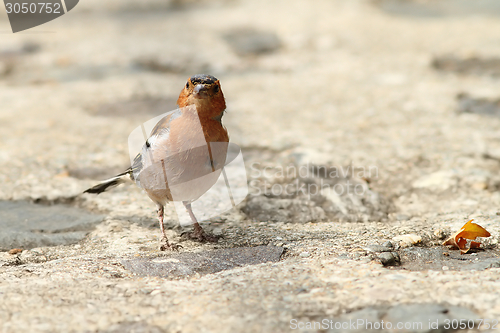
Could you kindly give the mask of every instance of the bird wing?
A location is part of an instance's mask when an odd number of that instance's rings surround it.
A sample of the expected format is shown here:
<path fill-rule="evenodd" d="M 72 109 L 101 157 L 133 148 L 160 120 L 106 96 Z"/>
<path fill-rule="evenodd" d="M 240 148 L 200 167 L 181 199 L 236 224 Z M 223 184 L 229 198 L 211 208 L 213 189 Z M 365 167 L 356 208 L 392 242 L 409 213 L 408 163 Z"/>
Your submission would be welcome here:
<path fill-rule="evenodd" d="M 179 108 L 173 112 L 167 115 L 160 120 L 155 126 L 151 132 L 150 137 L 146 141 L 140 153 L 137 154 L 133 161 L 132 165 L 127 171 L 131 176 L 132 180 L 139 181 L 140 177 L 140 174 L 144 167 L 145 163 L 148 159 L 145 155 L 150 153 L 153 146 L 155 146 L 159 138 L 164 142 L 167 140 L 170 133 L 170 127 L 171 121 L 181 116 L 182 112 Z"/>
<path fill-rule="evenodd" d="M 166 130 L 169 131 L 170 129 L 170 123 L 175 119 L 181 116 L 183 114 L 182 113 L 181 109 L 178 109 L 173 112 L 162 118 L 155 126 L 151 132 L 150 137 L 156 136 L 162 134 L 162 132 Z"/>

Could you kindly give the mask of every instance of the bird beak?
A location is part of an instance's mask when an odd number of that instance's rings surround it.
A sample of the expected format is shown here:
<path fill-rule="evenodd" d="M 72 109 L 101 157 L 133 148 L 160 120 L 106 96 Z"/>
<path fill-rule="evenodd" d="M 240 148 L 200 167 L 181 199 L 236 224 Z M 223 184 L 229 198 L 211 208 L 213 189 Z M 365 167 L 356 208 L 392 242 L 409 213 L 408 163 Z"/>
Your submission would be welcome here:
<path fill-rule="evenodd" d="M 194 89 L 193 91 L 194 95 L 195 98 L 199 98 L 200 99 L 208 97 L 207 91 L 208 89 L 205 85 L 201 84 L 197 84 Z"/>

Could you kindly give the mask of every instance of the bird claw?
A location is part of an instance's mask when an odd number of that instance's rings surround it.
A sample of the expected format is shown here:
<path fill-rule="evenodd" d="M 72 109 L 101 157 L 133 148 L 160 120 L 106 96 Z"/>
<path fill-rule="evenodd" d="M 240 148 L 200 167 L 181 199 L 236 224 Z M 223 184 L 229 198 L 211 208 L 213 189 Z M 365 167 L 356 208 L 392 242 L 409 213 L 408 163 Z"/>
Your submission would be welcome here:
<path fill-rule="evenodd" d="M 164 251 L 168 250 L 172 251 L 176 251 L 178 252 L 180 248 L 183 248 L 183 246 L 176 244 L 171 244 L 167 245 L 164 244 L 160 245 L 160 251 Z"/>
<path fill-rule="evenodd" d="M 179 251 L 180 248 L 184 248 L 180 245 L 176 244 L 170 244 L 166 238 L 164 238 L 161 240 L 160 251 L 167 251 L 165 250 L 174 251 Z"/>
<path fill-rule="evenodd" d="M 194 231 L 192 232 L 182 232 L 181 237 L 185 236 L 189 239 L 200 242 L 204 243 L 206 242 L 217 243 L 221 236 L 219 236 L 207 233 L 203 231 L 200 234 Z"/>

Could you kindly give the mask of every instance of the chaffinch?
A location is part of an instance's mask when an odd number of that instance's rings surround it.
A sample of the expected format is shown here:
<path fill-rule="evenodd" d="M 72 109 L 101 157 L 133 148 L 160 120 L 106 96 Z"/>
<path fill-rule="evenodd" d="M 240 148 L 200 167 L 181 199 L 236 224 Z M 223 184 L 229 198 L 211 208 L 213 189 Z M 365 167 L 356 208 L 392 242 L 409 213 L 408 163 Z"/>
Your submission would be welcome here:
<path fill-rule="evenodd" d="M 158 219 L 162 236 L 160 250 L 177 249 L 181 246 L 170 243 L 166 236 L 163 223 L 164 215 L 164 207 L 168 201 L 182 201 L 194 225 L 194 231 L 186 235 L 190 238 L 203 242 L 217 242 L 218 238 L 205 232 L 199 224 L 191 208 L 191 203 L 200 197 L 213 186 L 219 177 L 226 160 L 227 147 L 229 140 L 228 134 L 221 121 L 226 108 L 225 101 L 221 88 L 219 80 L 210 75 L 199 74 L 189 78 L 177 101 L 178 109 L 162 118 L 153 129 L 149 137 L 144 144 L 141 151 L 134 159 L 131 167 L 124 172 L 84 191 L 84 193 L 92 193 L 99 194 L 128 180 L 132 180 L 147 193 L 150 198 L 158 207 Z"/>

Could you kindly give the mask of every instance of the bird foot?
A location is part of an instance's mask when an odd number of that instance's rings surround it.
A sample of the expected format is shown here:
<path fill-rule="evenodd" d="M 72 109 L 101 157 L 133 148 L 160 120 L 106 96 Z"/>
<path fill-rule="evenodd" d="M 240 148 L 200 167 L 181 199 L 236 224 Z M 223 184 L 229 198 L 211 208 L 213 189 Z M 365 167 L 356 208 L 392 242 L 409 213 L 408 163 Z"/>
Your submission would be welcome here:
<path fill-rule="evenodd" d="M 185 236 L 189 239 L 200 242 L 204 243 L 206 242 L 217 243 L 220 237 L 222 236 L 219 236 L 207 233 L 206 232 L 202 230 L 201 232 L 195 232 L 197 231 L 189 232 L 185 232 L 181 234 L 181 237 Z"/>
<path fill-rule="evenodd" d="M 174 251 L 179 251 L 180 248 L 182 248 L 182 246 L 177 244 L 170 244 L 166 238 L 162 238 L 162 239 L 160 242 L 160 251 L 167 251 L 165 250 Z"/>

